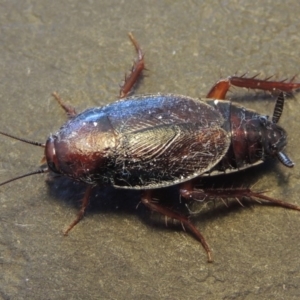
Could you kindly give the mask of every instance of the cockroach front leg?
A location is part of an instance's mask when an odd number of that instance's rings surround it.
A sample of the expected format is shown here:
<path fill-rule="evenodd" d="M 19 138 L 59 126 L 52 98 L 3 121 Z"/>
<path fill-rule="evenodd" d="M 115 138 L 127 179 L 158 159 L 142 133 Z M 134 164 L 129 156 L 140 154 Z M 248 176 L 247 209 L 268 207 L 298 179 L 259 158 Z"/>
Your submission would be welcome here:
<path fill-rule="evenodd" d="M 142 73 L 145 68 L 144 57 L 144 55 L 138 43 L 134 37 L 132 33 L 128 33 L 129 37 L 135 48 L 137 53 L 137 59 L 134 63 L 131 70 L 130 74 L 126 75 L 125 76 L 125 80 L 123 85 L 121 86 L 120 91 L 120 98 L 122 98 L 126 97 L 131 90 L 141 77 Z"/>
<path fill-rule="evenodd" d="M 193 189 L 189 186 L 183 186 L 180 190 L 181 196 L 186 199 L 193 199 L 197 201 L 201 201 L 202 202 L 212 200 L 217 200 L 217 199 L 221 200 L 226 204 L 225 200 L 234 199 L 243 206 L 241 202 L 244 198 L 250 199 L 259 203 L 261 203 L 260 199 L 264 202 L 268 202 L 281 207 L 295 210 L 300 211 L 300 206 L 289 203 L 281 200 L 266 196 L 263 192 L 255 192 L 248 188 L 217 188 L 197 189 Z"/>
<path fill-rule="evenodd" d="M 212 257 L 212 253 L 204 237 L 189 219 L 189 218 L 166 207 L 160 204 L 153 201 L 151 195 L 151 191 L 146 190 L 148 191 L 145 191 L 142 197 L 141 202 L 148 208 L 152 211 L 158 212 L 164 216 L 177 220 L 181 223 L 184 229 L 188 228 L 200 242 L 205 250 L 207 254 L 208 259 L 208 263 L 213 261 Z"/>
<path fill-rule="evenodd" d="M 76 116 L 77 114 L 76 109 L 71 106 L 64 104 L 60 96 L 55 92 L 53 92 L 52 95 L 58 103 L 65 111 L 66 112 L 68 117 L 71 118 Z"/>
<path fill-rule="evenodd" d="M 300 83 L 293 82 L 295 78 L 294 76 L 290 81 L 282 80 L 284 81 L 274 81 L 268 80 L 272 77 L 262 80 L 263 79 L 256 79 L 257 75 L 256 76 L 249 78 L 243 76 L 237 77 L 239 76 L 230 76 L 225 79 L 220 80 L 213 86 L 209 92 L 206 97 L 208 98 L 225 99 L 227 93 L 231 85 L 238 87 L 242 87 L 252 89 L 258 89 L 268 91 L 280 91 L 288 93 L 291 93 L 296 90 L 300 88 Z"/>
<path fill-rule="evenodd" d="M 65 237 L 66 236 L 74 226 L 78 224 L 83 217 L 85 213 L 87 207 L 88 207 L 90 199 L 91 194 L 93 187 L 92 185 L 89 185 L 86 191 L 82 200 L 81 207 L 78 213 L 76 218 L 69 226 L 64 232 Z"/>

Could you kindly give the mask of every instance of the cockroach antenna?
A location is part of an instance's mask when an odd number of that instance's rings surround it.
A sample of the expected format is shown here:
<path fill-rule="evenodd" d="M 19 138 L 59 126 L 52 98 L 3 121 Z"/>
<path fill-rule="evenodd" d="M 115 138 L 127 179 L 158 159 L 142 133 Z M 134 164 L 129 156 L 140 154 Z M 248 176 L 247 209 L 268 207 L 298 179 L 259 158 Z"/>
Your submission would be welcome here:
<path fill-rule="evenodd" d="M 49 171 L 47 167 L 46 168 L 42 168 L 35 171 L 24 174 L 10 179 L 4 182 L 0 183 L 0 186 L 2 186 L 13 181 L 26 177 L 37 174 L 47 173 Z"/>
<path fill-rule="evenodd" d="M 48 167 L 44 167 L 46 168 L 41 168 L 35 171 L 30 172 L 16 177 L 10 179 L 1 183 L 0 182 L 0 186 L 4 185 L 13 181 L 26 177 L 37 174 L 47 173 L 49 171 Z M 0 131 L 0 134 L 11 138 L 22 142 L 27 143 L 32 145 L 41 147 L 45 148 L 45 144 L 33 141 L 28 140 L 23 138 L 20 138 L 10 134 Z"/>
<path fill-rule="evenodd" d="M 0 134 L 11 138 L 26 143 L 33 145 L 38 146 L 45 148 L 45 144 L 33 141 L 32 141 L 22 138 L 17 137 L 11 134 L 10 134 L 0 131 Z"/>

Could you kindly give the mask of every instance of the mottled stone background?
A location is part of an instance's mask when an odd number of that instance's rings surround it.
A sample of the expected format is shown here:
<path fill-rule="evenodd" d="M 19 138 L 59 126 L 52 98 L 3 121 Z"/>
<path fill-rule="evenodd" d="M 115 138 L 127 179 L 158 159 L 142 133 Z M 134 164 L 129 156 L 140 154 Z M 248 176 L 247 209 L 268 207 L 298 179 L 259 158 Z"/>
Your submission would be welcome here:
<path fill-rule="evenodd" d="M 200 244 L 178 227 L 158 225 L 142 205 L 136 210 L 139 194 L 109 189 L 99 189 L 84 220 L 65 238 L 61 232 L 75 217 L 84 188 L 66 180 L 45 181 L 46 176 L 35 176 L 0 187 L 0 298 L 5 299 L 254 299 L 300 299 L 300 241 L 299 237 L 300 213 L 261 205 L 214 209 L 195 218 L 196 224 L 212 247 L 215 260 L 213 264 L 206 263 L 206 256 Z M 281 80 L 299 73 L 300 27 L 300 2 L 295 0 L 285 1 L 166 1 L 135 0 L 121 1 L 112 0 L 92 1 L 0 0 L 0 129 L 16 135 L 43 142 L 51 132 L 55 132 L 65 120 L 64 113 L 50 96 L 53 91 L 58 91 L 64 99 L 80 111 L 88 107 L 107 104 L 115 100 L 125 71 L 130 69 L 135 53 L 126 34 L 131 30 L 145 50 L 148 74 L 137 93 L 173 92 L 196 97 L 204 96 L 214 82 L 223 76 L 247 72 L 251 75 L 261 72 L 261 77 L 273 75 Z M 300 205 L 300 155 L 298 142 L 300 133 L 299 94 L 286 103 L 281 123 L 289 132 L 289 144 L 286 151 L 296 164 L 295 168 L 290 170 L 272 161 L 261 167 L 241 173 L 238 177 L 244 185 L 256 183 L 255 190 L 269 190 L 269 195 Z M 0 181 L 36 169 L 42 157 L 42 149 L 0 137 Z M 252 98 L 247 96 L 241 99 L 245 105 L 271 116 L 275 99 L 270 97 L 260 102 L 255 94 Z M 232 89 L 230 96 L 236 98 L 247 91 Z"/>

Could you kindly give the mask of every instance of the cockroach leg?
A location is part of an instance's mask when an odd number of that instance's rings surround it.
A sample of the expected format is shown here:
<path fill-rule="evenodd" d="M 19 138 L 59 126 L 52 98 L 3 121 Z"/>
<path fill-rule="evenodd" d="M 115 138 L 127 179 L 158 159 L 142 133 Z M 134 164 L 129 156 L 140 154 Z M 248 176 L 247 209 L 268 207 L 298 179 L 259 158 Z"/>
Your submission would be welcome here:
<path fill-rule="evenodd" d="M 230 87 L 230 81 L 227 79 L 221 79 L 214 85 L 206 96 L 208 98 L 222 99 L 223 101 L 226 97 L 226 95 Z"/>
<path fill-rule="evenodd" d="M 141 202 L 149 209 L 169 218 L 177 220 L 181 223 L 184 229 L 186 228 L 189 229 L 200 242 L 205 250 L 207 254 L 208 262 L 213 262 L 212 253 L 209 246 L 206 241 L 204 237 L 189 219 L 189 218 L 170 209 L 159 204 L 159 203 L 152 201 L 151 195 L 151 191 L 147 190 L 148 191 L 145 191 L 142 197 Z"/>
<path fill-rule="evenodd" d="M 86 209 L 89 204 L 90 196 L 91 196 L 91 192 L 93 188 L 93 186 L 91 185 L 89 185 L 86 191 L 82 200 L 81 208 L 80 209 L 75 220 L 70 224 L 68 228 L 64 231 L 64 235 L 66 236 L 74 226 L 78 224 L 83 217 L 85 213 Z"/>
<path fill-rule="evenodd" d="M 59 93 L 53 92 L 52 95 L 58 103 L 65 111 L 67 114 L 69 118 L 75 117 L 77 114 L 75 108 L 74 108 L 71 106 L 64 104 L 61 98 L 58 94 Z"/>
<path fill-rule="evenodd" d="M 132 33 L 128 33 L 129 37 L 135 48 L 137 53 L 137 59 L 134 63 L 131 70 L 130 74 L 126 75 L 125 76 L 125 81 L 123 85 L 121 86 L 120 91 L 120 98 L 122 98 L 126 97 L 133 87 L 138 81 L 142 73 L 145 68 L 144 57 L 144 55 L 138 43 L 134 37 Z"/>
<path fill-rule="evenodd" d="M 254 191 L 249 190 L 249 198 L 256 198 L 261 199 L 267 201 L 276 205 L 284 208 L 296 210 L 300 211 L 300 206 L 286 202 L 283 201 L 278 199 L 272 198 L 267 196 L 262 193 L 256 192 L 252 192 Z"/>
<path fill-rule="evenodd" d="M 261 203 L 260 199 L 265 201 L 284 208 L 296 210 L 300 211 L 300 206 L 285 202 L 281 200 L 266 196 L 263 192 L 255 192 L 248 188 L 217 188 L 199 189 L 195 189 L 191 190 L 186 188 L 181 188 L 180 193 L 183 198 L 189 199 L 193 199 L 197 201 L 202 201 L 200 202 L 207 201 L 213 199 L 236 199 L 241 205 L 241 201 L 244 197 L 255 201 Z"/>
<path fill-rule="evenodd" d="M 288 93 L 292 93 L 295 90 L 300 88 L 300 83 L 293 82 L 294 78 L 287 82 L 286 80 L 280 81 L 274 81 L 268 80 L 272 77 L 265 79 L 256 79 L 257 74 L 256 76 L 249 78 L 242 76 L 230 76 L 225 79 L 220 80 L 213 86 L 209 92 L 206 97 L 208 98 L 225 99 L 227 93 L 231 85 L 238 87 L 242 87 L 252 89 L 258 89 L 268 91 L 280 91 Z"/>

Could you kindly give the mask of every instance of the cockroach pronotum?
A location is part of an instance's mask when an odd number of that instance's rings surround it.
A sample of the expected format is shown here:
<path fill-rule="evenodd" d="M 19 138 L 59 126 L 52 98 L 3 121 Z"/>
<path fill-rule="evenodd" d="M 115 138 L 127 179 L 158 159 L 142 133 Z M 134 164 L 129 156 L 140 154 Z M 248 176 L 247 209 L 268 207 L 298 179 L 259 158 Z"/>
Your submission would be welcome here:
<path fill-rule="evenodd" d="M 199 177 L 219 175 L 237 171 L 261 164 L 268 157 L 275 157 L 285 166 L 290 168 L 295 165 L 283 151 L 287 143 L 287 133 L 278 123 L 284 107 L 284 93 L 291 93 L 300 88 L 300 83 L 294 82 L 294 77 L 290 82 L 233 76 L 218 81 L 203 99 L 196 99 L 181 95 L 171 94 L 154 94 L 135 96 L 128 96 L 144 70 L 144 55 L 138 43 L 130 32 L 129 36 L 136 50 L 138 56 L 129 75 L 125 77 L 125 81 L 121 88 L 119 100 L 106 106 L 90 108 L 78 114 L 74 109 L 64 104 L 57 93 L 52 94 L 70 118 L 56 133 L 49 136 L 45 144 L 29 141 L 4 132 L 0 134 L 31 144 L 45 148 L 44 158 L 47 164 L 36 171 L 19 176 L 4 182 L 0 185 L 28 176 L 51 171 L 74 180 L 84 182 L 88 186 L 82 201 L 81 208 L 76 218 L 65 231 L 65 235 L 81 220 L 88 205 L 92 189 L 96 186 L 111 186 L 121 189 L 142 190 L 141 202 L 151 210 L 172 219 L 177 220 L 199 240 L 207 253 L 208 261 L 212 262 L 212 253 L 205 239 L 191 221 L 189 216 L 174 210 L 160 201 L 154 201 L 152 197 L 153 190 L 176 185 L 182 198 L 193 199 L 236 198 L 239 202 L 243 197 L 269 202 L 285 208 L 300 210 L 300 206 L 269 197 L 261 192 L 256 192 L 248 188 L 208 188 L 198 189 L 193 186 L 193 179 Z M 245 108 L 238 104 L 224 99 L 231 85 L 274 92 L 279 91 L 271 120 L 267 116 Z"/>

